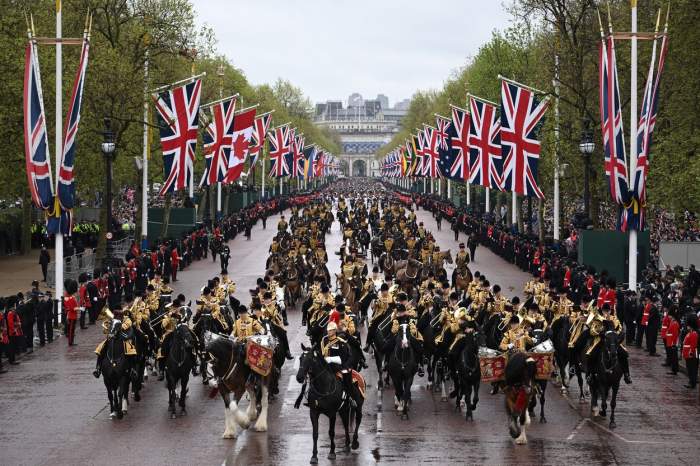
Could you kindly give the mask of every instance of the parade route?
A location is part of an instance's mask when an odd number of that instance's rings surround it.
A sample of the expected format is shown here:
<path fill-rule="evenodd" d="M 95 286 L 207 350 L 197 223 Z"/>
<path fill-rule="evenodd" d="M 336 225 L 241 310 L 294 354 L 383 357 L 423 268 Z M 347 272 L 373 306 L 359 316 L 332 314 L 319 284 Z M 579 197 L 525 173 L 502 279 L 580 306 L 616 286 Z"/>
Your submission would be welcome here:
<path fill-rule="evenodd" d="M 103 335 L 96 326 L 78 333 L 78 347 L 67 348 L 64 338 L 23 358 L 22 363 L 2 377 L 9 382 L 0 400 L 0 410 L 5 420 L 0 436 L 3 445 L 2 464 L 86 465 L 91 464 L 130 465 L 136 463 L 159 465 L 225 464 L 230 465 L 307 465 L 311 452 L 311 428 L 307 408 L 292 408 L 300 389 L 295 379 L 298 360 L 286 362 L 282 373 L 279 398 L 270 405 L 268 433 L 245 431 L 235 440 L 221 439 L 224 424 L 221 398 L 208 399 L 209 388 L 202 385 L 199 378 L 191 378 L 187 417 L 170 420 L 167 411 L 167 389 L 152 376 L 147 382 L 141 403 L 131 402 L 127 416 L 121 421 L 110 419 L 103 381 L 92 378 L 95 358 L 93 350 Z M 528 433 L 529 445 L 516 447 L 508 436 L 502 395 L 489 395 L 490 385 L 482 384 L 473 422 L 465 422 L 463 413 L 455 412 L 454 401 L 442 402 L 439 394 L 426 389 L 427 377 L 415 379 L 410 419 L 402 421 L 393 408 L 393 389 L 385 390 L 380 400 L 376 387 L 376 371 L 369 356 L 370 368 L 363 372 L 368 382 L 359 450 L 345 455 L 340 448 L 334 464 L 534 464 L 628 464 L 691 463 L 697 452 L 696 395 L 665 375 L 659 360 L 631 349 L 632 385 L 622 385 L 618 399 L 616 430 L 609 430 L 606 419 L 589 419 L 589 405 L 578 403 L 578 387 L 572 387 L 570 398 L 561 396 L 558 386 L 548 384 L 545 425 L 534 419 Z M 243 301 L 262 271 L 278 217 L 269 218 L 267 231 L 258 223 L 249 242 L 241 235 L 231 242 L 230 274 L 237 284 L 237 297 Z M 501 284 L 507 296 L 520 293 L 527 275 L 480 246 L 472 269 L 485 273 L 492 284 Z M 206 280 L 219 272 L 219 267 L 208 259 L 191 264 L 173 288 L 194 301 Z M 428 212 L 420 210 L 417 217 L 433 232 L 442 249 L 457 249 L 452 232 L 445 221 L 441 232 Z M 301 344 L 308 341 L 297 310 L 289 311 L 289 336 L 293 355 L 298 356 Z M 331 275 L 339 271 L 338 251 L 341 237 L 336 222 L 326 240 Z M 320 464 L 331 464 L 325 457 L 328 447 L 327 420 L 322 417 L 319 440 Z M 338 422 L 335 440 L 342 441 L 342 425 Z"/>

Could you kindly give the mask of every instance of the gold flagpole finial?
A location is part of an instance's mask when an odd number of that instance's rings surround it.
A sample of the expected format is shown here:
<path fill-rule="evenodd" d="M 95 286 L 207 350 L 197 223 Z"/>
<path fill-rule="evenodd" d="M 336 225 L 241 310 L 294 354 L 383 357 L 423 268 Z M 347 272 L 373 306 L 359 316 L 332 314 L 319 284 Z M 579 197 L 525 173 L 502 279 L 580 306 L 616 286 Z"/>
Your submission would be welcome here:
<path fill-rule="evenodd" d="M 655 28 L 655 39 L 658 34 L 660 23 L 661 14 L 661 10 L 660 7 L 657 14 L 657 18 Z"/>
<path fill-rule="evenodd" d="M 56 0 L 56 11 L 57 13 L 61 12 L 62 8 L 62 4 L 61 0 Z"/>

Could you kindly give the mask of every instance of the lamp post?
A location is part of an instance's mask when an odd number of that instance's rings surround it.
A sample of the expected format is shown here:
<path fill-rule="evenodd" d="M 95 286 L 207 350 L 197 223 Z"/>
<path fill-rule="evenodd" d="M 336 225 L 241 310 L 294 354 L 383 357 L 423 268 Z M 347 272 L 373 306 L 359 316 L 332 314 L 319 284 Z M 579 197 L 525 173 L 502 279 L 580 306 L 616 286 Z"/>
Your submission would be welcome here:
<path fill-rule="evenodd" d="M 115 150 L 116 146 L 114 140 L 114 134 L 111 128 L 111 120 L 105 116 L 104 121 L 103 141 L 101 145 L 101 149 L 105 160 L 106 174 L 105 184 L 106 183 L 105 197 L 107 217 L 106 234 L 107 245 L 106 250 L 106 258 L 108 263 L 111 256 L 111 241 L 113 236 L 112 227 L 113 223 L 112 218 L 112 166 L 115 155 Z"/>
<path fill-rule="evenodd" d="M 586 219 L 590 220 L 590 197 L 589 178 L 591 155 L 594 151 L 595 147 L 593 140 L 593 133 L 590 129 L 590 123 L 588 120 L 584 120 L 584 127 L 579 147 L 581 153 L 584 159 L 584 212 L 586 216 Z"/>

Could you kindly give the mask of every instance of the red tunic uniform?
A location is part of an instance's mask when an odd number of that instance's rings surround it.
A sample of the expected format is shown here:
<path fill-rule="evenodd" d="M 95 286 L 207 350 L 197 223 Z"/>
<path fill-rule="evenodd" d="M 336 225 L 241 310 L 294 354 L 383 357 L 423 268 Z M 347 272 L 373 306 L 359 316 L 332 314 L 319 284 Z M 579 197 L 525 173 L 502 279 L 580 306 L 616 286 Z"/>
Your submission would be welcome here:
<path fill-rule="evenodd" d="M 644 308 L 642 317 L 641 322 L 640 322 L 642 326 L 646 326 L 648 325 L 648 321 L 652 305 L 651 303 L 647 303 Z"/>
<path fill-rule="evenodd" d="M 21 320 L 15 309 L 10 309 L 7 314 L 7 321 L 8 335 L 11 337 L 18 337 L 23 335 L 21 324 Z"/>
<path fill-rule="evenodd" d="M 63 305 L 66 313 L 66 318 L 69 320 L 77 320 L 78 316 L 77 310 L 78 308 L 78 304 L 76 300 L 73 296 L 66 292 L 64 294 L 64 301 Z"/>
<path fill-rule="evenodd" d="M 691 330 L 686 336 L 683 342 L 682 355 L 683 359 L 690 359 L 698 357 L 697 349 L 698 339 L 698 334 L 695 330 Z"/>
<path fill-rule="evenodd" d="M 677 345 L 679 337 L 680 329 L 679 323 L 674 319 L 669 319 L 669 323 L 664 339 L 667 347 L 672 347 Z"/>
<path fill-rule="evenodd" d="M 661 339 L 665 342 L 668 329 L 668 327 L 671 321 L 671 316 L 667 313 L 665 313 L 662 319 L 661 326 L 660 335 Z"/>

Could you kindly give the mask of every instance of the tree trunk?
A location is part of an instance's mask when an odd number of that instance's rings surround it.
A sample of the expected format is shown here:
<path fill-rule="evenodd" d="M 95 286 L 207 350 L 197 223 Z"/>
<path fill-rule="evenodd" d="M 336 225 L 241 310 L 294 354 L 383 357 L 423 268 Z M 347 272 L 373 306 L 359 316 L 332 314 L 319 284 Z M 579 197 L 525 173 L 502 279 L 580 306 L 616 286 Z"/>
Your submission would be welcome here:
<path fill-rule="evenodd" d="M 161 240 L 166 238 L 169 226 L 170 216 L 172 201 L 172 193 L 166 193 L 165 197 L 165 201 L 163 215 L 162 226 L 160 236 Z"/>
<path fill-rule="evenodd" d="M 22 204 L 22 227 L 20 231 L 20 251 L 23 256 L 31 252 L 31 214 L 33 204 L 30 197 L 26 191 L 25 191 Z"/>

